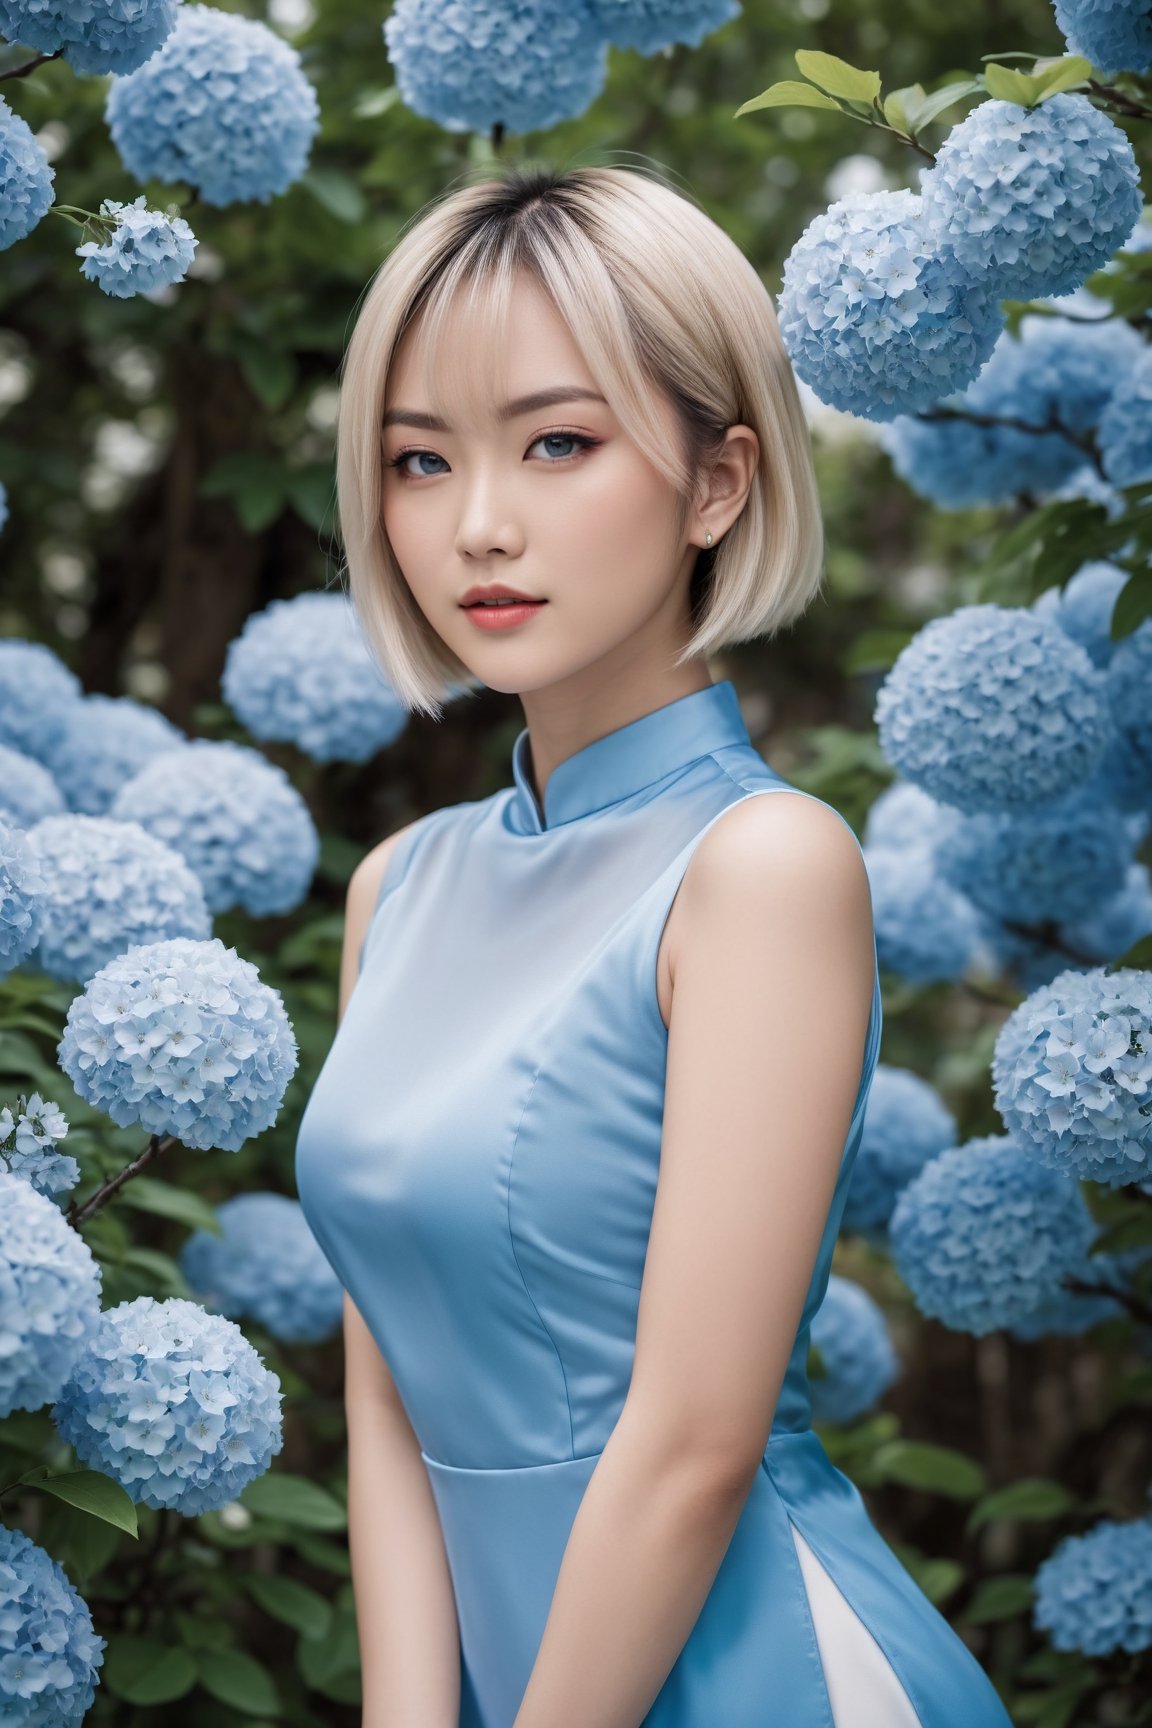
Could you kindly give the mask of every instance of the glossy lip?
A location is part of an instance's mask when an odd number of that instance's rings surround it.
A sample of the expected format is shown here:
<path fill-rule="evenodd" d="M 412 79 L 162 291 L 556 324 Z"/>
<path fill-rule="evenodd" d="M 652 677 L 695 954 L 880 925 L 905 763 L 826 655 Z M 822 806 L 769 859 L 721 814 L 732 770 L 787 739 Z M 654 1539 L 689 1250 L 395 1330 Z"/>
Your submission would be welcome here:
<path fill-rule="evenodd" d="M 466 607 L 484 600 L 507 599 L 520 600 L 530 603 L 545 603 L 534 597 L 500 583 L 487 586 L 475 585 L 467 591 L 460 602 L 461 606 Z"/>

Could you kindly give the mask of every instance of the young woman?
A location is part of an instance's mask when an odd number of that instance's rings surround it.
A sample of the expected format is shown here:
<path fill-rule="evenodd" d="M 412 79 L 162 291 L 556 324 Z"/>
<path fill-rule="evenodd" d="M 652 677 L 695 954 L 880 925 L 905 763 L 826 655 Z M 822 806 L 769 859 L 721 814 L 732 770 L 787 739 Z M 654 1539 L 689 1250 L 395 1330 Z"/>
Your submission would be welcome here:
<path fill-rule="evenodd" d="M 1010 1721 L 987 1675 L 894 1555 L 813 1431 L 806 1368 L 809 1321 L 822 1300 L 880 1042 L 881 1009 L 867 872 L 853 830 L 827 803 L 793 788 L 753 749 L 731 681 L 709 681 L 708 651 L 779 630 L 817 596 L 824 548 L 807 426 L 768 294 L 745 256 L 697 206 L 654 174 L 604 166 L 523 169 L 453 191 L 421 213 L 375 276 L 347 352 L 339 427 L 339 504 L 353 600 L 382 666 L 409 709 L 439 715 L 438 697 L 479 684 L 518 696 L 525 713 L 504 791 L 429 813 L 375 847 L 349 885 L 340 1027 L 300 1126 L 296 1175 L 306 1214 L 345 1288 L 350 1535 L 367 1728 L 1002 1728 Z"/>

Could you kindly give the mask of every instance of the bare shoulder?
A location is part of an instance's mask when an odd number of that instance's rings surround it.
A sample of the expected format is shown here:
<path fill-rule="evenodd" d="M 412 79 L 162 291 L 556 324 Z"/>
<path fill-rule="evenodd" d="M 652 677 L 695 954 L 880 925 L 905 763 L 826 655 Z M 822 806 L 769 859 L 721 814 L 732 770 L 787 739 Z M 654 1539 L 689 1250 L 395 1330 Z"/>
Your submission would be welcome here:
<path fill-rule="evenodd" d="M 770 795 L 752 795 L 739 801 L 715 821 L 693 852 L 677 895 L 677 921 L 670 935 L 669 970 L 674 981 L 677 963 L 696 934 L 708 942 L 752 918 L 761 926 L 776 929 L 857 928 L 870 947 L 872 935 L 870 886 L 860 844 L 848 823 L 829 804 L 805 794 L 781 789 Z"/>

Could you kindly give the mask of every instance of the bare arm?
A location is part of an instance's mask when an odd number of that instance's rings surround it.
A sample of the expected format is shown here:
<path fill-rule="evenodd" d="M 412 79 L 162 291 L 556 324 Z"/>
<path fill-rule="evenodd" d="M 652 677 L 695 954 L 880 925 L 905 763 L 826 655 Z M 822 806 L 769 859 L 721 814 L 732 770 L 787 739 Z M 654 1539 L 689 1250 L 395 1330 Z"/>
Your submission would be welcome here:
<path fill-rule="evenodd" d="M 781 793 L 748 800 L 702 839 L 680 886 L 685 901 L 674 973 L 660 1170 L 640 1300 L 633 1374 L 624 1408 L 589 1481 L 568 1541 L 537 1658 L 512 1728 L 639 1728 L 687 1641 L 721 1565 L 764 1452 L 831 1201 L 860 1076 L 873 983 L 872 917 L 867 877 L 856 841 L 837 815 L 813 800 Z"/>
<path fill-rule="evenodd" d="M 348 1437 L 349 1539 L 363 1684 L 362 1728 L 457 1728 L 460 1708 L 459 1635 L 454 1596 L 437 1510 L 416 1437 L 389 1370 L 361 1314 L 346 1292 L 344 1299 L 345 1401 Z M 360 952 L 390 853 L 405 830 L 401 829 L 374 848 L 360 863 L 349 882 L 340 982 L 339 1015 L 342 1019 L 357 976 Z"/>

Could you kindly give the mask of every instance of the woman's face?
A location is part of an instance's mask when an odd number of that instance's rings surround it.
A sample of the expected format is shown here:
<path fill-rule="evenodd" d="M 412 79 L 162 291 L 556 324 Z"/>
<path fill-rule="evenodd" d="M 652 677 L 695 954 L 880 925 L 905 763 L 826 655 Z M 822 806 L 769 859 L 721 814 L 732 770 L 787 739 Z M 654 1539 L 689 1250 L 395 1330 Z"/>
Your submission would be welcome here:
<path fill-rule="evenodd" d="M 573 696 L 609 676 L 667 666 L 690 636 L 689 581 L 705 529 L 694 519 L 675 537 L 675 491 L 626 436 L 599 392 L 567 328 L 531 277 L 523 272 L 516 285 L 499 402 L 470 401 L 465 420 L 430 430 L 419 380 L 419 323 L 406 334 L 391 369 L 385 405 L 383 514 L 390 545 L 420 609 L 441 638 L 485 685 L 507 693 L 523 693 L 567 683 Z M 483 626 L 500 615 L 463 608 L 467 590 L 500 582 L 544 603 L 502 629 Z M 573 399 L 499 414 L 501 403 L 560 388 L 574 392 Z M 467 333 L 456 314 L 446 336 L 448 375 L 458 354 L 461 379 Z M 666 412 L 669 441 L 677 435 L 671 409 Z M 420 426 L 405 422 L 404 415 L 425 417 Z"/>

